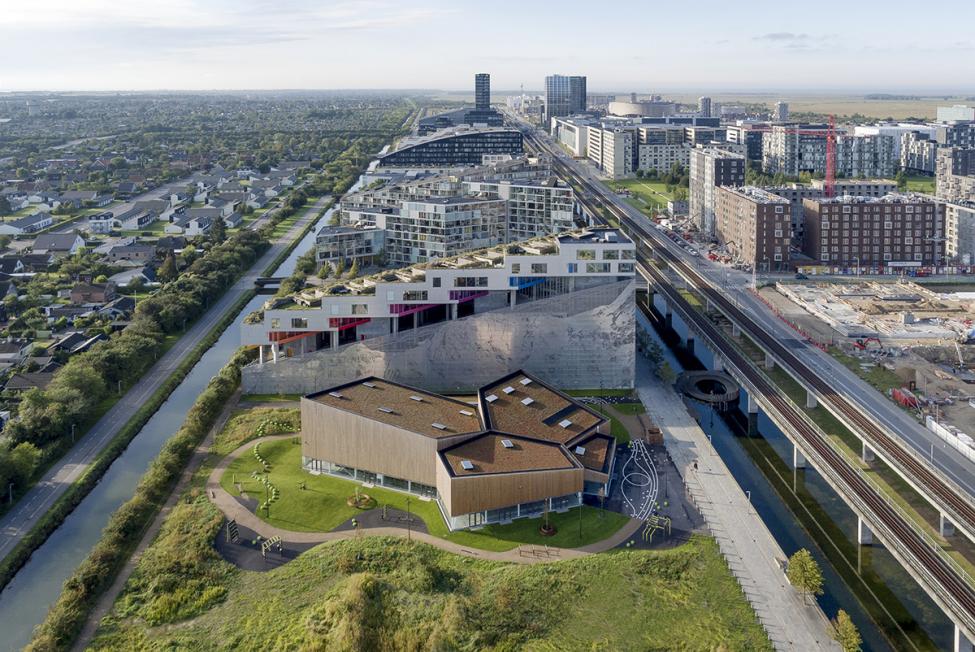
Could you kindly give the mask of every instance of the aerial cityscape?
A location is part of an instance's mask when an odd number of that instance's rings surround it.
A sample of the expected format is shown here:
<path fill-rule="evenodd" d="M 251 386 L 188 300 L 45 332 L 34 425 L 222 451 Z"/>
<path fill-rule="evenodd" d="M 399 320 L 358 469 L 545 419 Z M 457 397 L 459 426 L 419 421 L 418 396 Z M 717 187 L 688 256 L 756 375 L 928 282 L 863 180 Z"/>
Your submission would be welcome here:
<path fill-rule="evenodd" d="M 240 3 L 36 0 L 0 11 L 0 170 L 0 651 L 257 650 L 442 652 L 483 650 L 971 652 L 975 649 L 975 85 L 971 60 L 975 6 L 947 1 L 925 11 L 942 19 L 935 34 L 918 31 L 921 8 L 828 0 L 815 7 L 649 6 L 623 0 L 608 11 L 570 1 L 555 6 L 246 0 Z"/>

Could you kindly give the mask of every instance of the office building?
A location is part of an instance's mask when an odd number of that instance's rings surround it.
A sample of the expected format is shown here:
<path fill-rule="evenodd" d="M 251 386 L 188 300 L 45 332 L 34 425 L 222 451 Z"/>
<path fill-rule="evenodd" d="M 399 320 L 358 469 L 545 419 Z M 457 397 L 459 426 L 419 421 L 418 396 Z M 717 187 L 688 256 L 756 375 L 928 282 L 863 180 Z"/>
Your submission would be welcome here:
<path fill-rule="evenodd" d="M 963 149 L 975 148 L 975 122 L 963 121 L 955 121 L 937 125 L 936 130 L 935 139 L 940 147 L 965 148 Z"/>
<path fill-rule="evenodd" d="M 435 499 L 450 531 L 535 517 L 549 511 L 559 512 L 582 505 L 583 493 L 606 495 L 615 460 L 615 443 L 605 417 L 520 369 L 478 389 L 476 402 L 465 402 L 373 376 L 312 393 L 301 398 L 302 467 L 312 473 L 324 473 Z"/>
<path fill-rule="evenodd" d="M 550 75 L 545 78 L 545 104 L 546 128 L 550 127 L 552 117 L 567 116 L 586 112 L 586 100 L 587 96 L 586 77 L 578 76 Z"/>
<path fill-rule="evenodd" d="M 745 166 L 745 156 L 715 148 L 697 148 L 690 151 L 689 168 L 689 214 L 693 222 L 703 234 L 711 235 L 715 234 L 715 208 L 716 188 L 724 185 L 737 186 L 744 186 Z"/>
<path fill-rule="evenodd" d="M 954 202 L 975 201 L 975 148 L 966 149 L 945 147 L 937 150 L 936 169 L 936 193 L 938 198 Z"/>
<path fill-rule="evenodd" d="M 975 121 L 975 108 L 964 105 L 954 105 L 950 107 L 938 107 L 936 114 L 937 122 L 941 123 L 958 122 L 971 122 Z"/>
<path fill-rule="evenodd" d="M 587 129 L 588 140 L 587 149 L 587 156 L 599 169 L 613 179 L 622 178 L 634 172 L 634 154 L 637 150 L 637 133 L 635 129 L 620 128 L 605 126 L 594 126 Z"/>
<path fill-rule="evenodd" d="M 788 102 L 780 101 L 775 103 L 774 120 L 777 122 L 783 123 L 789 121 L 789 107 Z"/>
<path fill-rule="evenodd" d="M 623 101 L 617 100 L 609 103 L 608 108 L 608 113 L 613 116 L 634 118 L 637 117 L 664 117 L 674 115 L 678 113 L 678 107 L 677 103 L 658 100 L 636 101 L 634 97 L 629 101 Z"/>
<path fill-rule="evenodd" d="M 711 98 L 706 96 L 701 96 L 698 101 L 698 112 L 700 116 L 705 117 L 712 117 L 712 105 Z"/>
<path fill-rule="evenodd" d="M 763 148 L 763 134 L 769 130 L 770 126 L 766 123 L 750 123 L 739 120 L 738 124 L 725 126 L 725 135 L 728 142 L 744 146 L 746 158 L 753 162 L 761 163 Z"/>
<path fill-rule="evenodd" d="M 478 166 L 482 164 L 485 155 L 517 155 L 523 153 L 523 136 L 517 129 L 501 128 L 482 128 L 461 127 L 445 129 L 426 136 L 403 139 L 398 149 L 379 157 L 378 167 L 409 169 L 441 169 Z"/>
<path fill-rule="evenodd" d="M 791 215 L 789 202 L 783 198 L 759 188 L 748 186 L 737 187 L 717 185 L 714 189 L 715 201 L 715 235 L 720 243 L 726 247 L 736 262 L 741 262 L 759 271 L 783 271 L 789 269 L 791 236 Z"/>
<path fill-rule="evenodd" d="M 833 267 L 854 267 L 883 270 L 937 265 L 944 262 L 945 206 L 925 196 L 908 194 L 889 194 L 883 197 L 855 197 L 847 196 L 804 200 L 805 232 L 804 252 L 810 257 Z"/>
<path fill-rule="evenodd" d="M 479 73 L 475 75 L 475 110 L 481 112 L 489 111 L 491 107 L 490 94 L 490 75 L 486 73 Z"/>
<path fill-rule="evenodd" d="M 501 127 L 504 123 L 502 115 L 490 106 L 490 75 L 486 73 L 477 73 L 475 77 L 475 86 L 474 90 L 475 102 L 474 108 L 465 108 L 426 117 L 420 119 L 417 124 L 416 135 L 421 136 L 429 135 L 441 130 L 454 127 L 471 126 Z"/>

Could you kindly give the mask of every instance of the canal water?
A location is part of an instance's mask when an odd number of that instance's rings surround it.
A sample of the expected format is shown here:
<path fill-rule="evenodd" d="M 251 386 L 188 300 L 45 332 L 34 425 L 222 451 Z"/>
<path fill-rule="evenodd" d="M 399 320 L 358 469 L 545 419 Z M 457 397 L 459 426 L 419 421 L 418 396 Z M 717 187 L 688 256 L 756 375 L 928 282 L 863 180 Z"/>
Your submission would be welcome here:
<path fill-rule="evenodd" d="M 745 491 L 749 492 L 755 508 L 787 556 L 802 548 L 808 548 L 823 569 L 825 594 L 817 599 L 825 613 L 832 619 L 840 607 L 848 612 L 862 634 L 864 651 L 916 649 L 906 636 L 922 640 L 929 638 L 938 649 L 951 649 L 953 626 L 941 610 L 882 545 L 864 547 L 856 544 L 857 517 L 816 471 L 810 467 L 799 471 L 792 469 L 792 444 L 767 416 L 759 413 L 754 436 L 748 436 L 747 392 L 742 390 L 738 407 L 721 414 L 705 404 L 692 403 L 695 418 L 711 437 L 715 449 Z M 713 368 L 713 355 L 701 342 L 695 342 L 693 357 L 679 344 L 686 341 L 688 326 L 674 313 L 671 333 L 659 332 L 652 327 L 647 330 L 665 349 L 669 363 L 677 372 L 684 368 Z M 860 599 L 872 592 L 876 595 L 869 612 Z M 655 306 L 660 315 L 665 309 L 658 294 Z M 642 314 L 638 312 L 639 320 L 648 325 Z"/>
<path fill-rule="evenodd" d="M 209 381 L 227 362 L 240 345 L 240 324 L 243 317 L 260 307 L 267 298 L 259 296 L 251 299 L 213 346 L 207 351 L 161 407 L 149 420 L 89 494 L 35 553 L 0 595 L 0 651 L 19 650 L 29 642 L 34 627 L 42 621 L 46 612 L 60 594 L 62 584 L 88 554 L 114 511 L 131 497 L 141 477 L 166 442 L 182 424 L 188 411 Z M 330 209 L 315 225 L 272 275 L 288 277 L 294 270 L 297 258 L 313 246 L 316 233 L 332 214 Z"/>

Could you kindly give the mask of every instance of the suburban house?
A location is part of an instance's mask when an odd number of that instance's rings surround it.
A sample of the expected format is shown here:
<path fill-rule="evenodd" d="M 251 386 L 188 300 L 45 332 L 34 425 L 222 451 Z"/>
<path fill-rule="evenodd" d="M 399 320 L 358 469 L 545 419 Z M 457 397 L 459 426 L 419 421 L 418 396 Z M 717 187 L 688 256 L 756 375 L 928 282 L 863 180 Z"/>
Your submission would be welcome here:
<path fill-rule="evenodd" d="M 85 246 L 85 240 L 76 232 L 63 234 L 47 233 L 38 235 L 32 246 L 33 252 L 42 254 L 47 253 L 53 254 L 56 258 L 60 258 L 75 254 Z"/>
<path fill-rule="evenodd" d="M 113 230 L 115 221 L 113 212 L 107 211 L 101 213 L 89 215 L 86 219 L 86 227 L 88 232 L 92 234 L 108 234 Z"/>
<path fill-rule="evenodd" d="M 222 209 L 218 208 L 192 208 L 187 210 L 178 218 L 166 225 L 165 232 L 169 234 L 181 234 L 190 237 L 204 234 L 208 232 L 214 220 L 223 218 Z"/>
<path fill-rule="evenodd" d="M 3 387 L 4 390 L 15 392 L 22 392 L 34 388 L 45 389 L 54 377 L 54 373 L 50 372 L 19 372 L 12 375 Z"/>
<path fill-rule="evenodd" d="M 283 187 L 280 182 L 273 180 L 268 180 L 259 179 L 255 180 L 251 180 L 250 185 L 251 191 L 256 194 L 263 194 L 265 197 L 270 198 L 276 197 L 283 192 Z"/>
<path fill-rule="evenodd" d="M 583 494 L 607 495 L 617 447 L 605 417 L 532 376 L 518 370 L 479 389 L 476 400 L 462 401 L 371 376 L 302 397 L 301 402 L 302 467 L 314 474 L 327 473 L 436 499 L 449 529 L 455 530 L 539 515 L 546 511 L 563 511 L 582 504 Z"/>
<path fill-rule="evenodd" d="M 126 262 L 142 264 L 148 263 L 154 259 L 156 255 L 156 249 L 153 245 L 137 243 L 118 245 L 111 248 L 106 256 L 110 262 Z"/>
<path fill-rule="evenodd" d="M 126 319 L 135 311 L 136 303 L 132 297 L 124 296 L 120 296 L 106 304 L 97 311 L 100 315 L 107 315 L 114 319 Z"/>
<path fill-rule="evenodd" d="M 115 298 L 115 284 L 111 282 L 107 283 L 101 284 L 77 283 L 70 291 L 70 299 L 72 303 L 76 305 L 93 304 L 103 304 Z"/>
<path fill-rule="evenodd" d="M 125 212 L 113 218 L 120 229 L 127 230 L 137 230 L 145 228 L 158 219 L 159 213 L 155 211 L 140 207 L 137 205 Z"/>
<path fill-rule="evenodd" d="M 52 253 L 46 252 L 38 253 L 34 253 L 13 255 L 5 257 L 19 261 L 22 269 L 21 273 L 34 273 L 47 271 L 55 261 L 55 257 Z"/>
<path fill-rule="evenodd" d="M 154 267 L 149 265 L 138 267 L 134 267 L 115 274 L 110 277 L 109 281 L 113 283 L 118 287 L 129 287 L 134 281 L 142 283 L 144 285 L 156 282 L 156 275 Z"/>
<path fill-rule="evenodd" d="M 97 207 L 103 207 L 111 203 L 112 199 L 110 196 L 99 196 L 96 191 L 66 191 L 60 195 L 60 201 L 61 205 L 69 205 L 76 209 L 88 206 Z"/>
<path fill-rule="evenodd" d="M 10 339 L 0 342 L 0 363 L 4 363 L 16 365 L 22 363 L 24 359 L 28 356 L 33 347 L 33 343 L 24 339 Z"/>
<path fill-rule="evenodd" d="M 27 234 L 37 232 L 50 226 L 54 223 L 54 219 L 52 215 L 46 212 L 40 212 L 8 222 L 4 222 L 0 223 L 0 234 L 15 235 Z"/>

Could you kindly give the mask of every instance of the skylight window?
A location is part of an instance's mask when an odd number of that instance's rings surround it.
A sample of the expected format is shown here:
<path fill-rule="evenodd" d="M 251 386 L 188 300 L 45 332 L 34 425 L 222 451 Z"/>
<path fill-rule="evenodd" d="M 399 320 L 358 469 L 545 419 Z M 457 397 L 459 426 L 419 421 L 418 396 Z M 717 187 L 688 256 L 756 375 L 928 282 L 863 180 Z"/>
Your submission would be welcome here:
<path fill-rule="evenodd" d="M 498 400 L 497 396 L 493 394 L 487 396 L 485 400 L 489 403 L 492 403 Z"/>
<path fill-rule="evenodd" d="M 502 442 L 501 443 L 504 448 L 509 449 L 514 448 L 514 446 L 513 442 L 509 439 L 504 439 L 500 441 Z"/>
<path fill-rule="evenodd" d="M 435 422 L 431 424 L 433 428 L 440 430 L 447 430 L 447 426 L 441 423 Z"/>
<path fill-rule="evenodd" d="M 329 396 L 334 397 L 332 398 L 342 399 L 343 397 L 342 393 L 336 392 L 329 392 Z"/>
<path fill-rule="evenodd" d="M 469 410 L 463 409 L 459 411 L 462 415 L 471 417 L 475 414 Z"/>
<path fill-rule="evenodd" d="M 521 402 L 522 404 L 527 406 L 532 404 L 535 400 L 530 397 L 525 397 Z"/>
<path fill-rule="evenodd" d="M 368 382 L 364 382 L 363 385 L 368 388 L 376 388 L 376 386 L 374 383 Z"/>
<path fill-rule="evenodd" d="M 514 388 L 510 386 L 506 386 L 502 391 L 506 394 L 510 394 L 514 392 Z"/>
<path fill-rule="evenodd" d="M 419 396 L 415 395 L 410 395 L 410 399 L 417 402 L 423 402 L 423 398 Z"/>
<path fill-rule="evenodd" d="M 567 428 L 572 425 L 572 421 L 568 419 L 565 419 L 559 422 L 559 426 L 563 428 L 563 429 Z"/>
<path fill-rule="evenodd" d="M 533 382 L 530 378 L 524 377 L 520 382 L 521 385 L 525 386 L 529 385 Z"/>
<path fill-rule="evenodd" d="M 576 455 L 585 455 L 586 451 L 585 447 L 581 446 L 577 446 L 574 451 Z"/>
<path fill-rule="evenodd" d="M 380 407 L 377 409 L 381 412 L 389 414 L 394 414 L 394 410 L 390 408 L 386 407 Z"/>
<path fill-rule="evenodd" d="M 474 469 L 474 467 L 473 463 L 469 460 L 462 460 L 461 463 L 461 467 L 465 470 L 470 471 Z"/>

